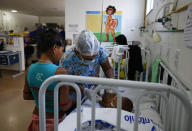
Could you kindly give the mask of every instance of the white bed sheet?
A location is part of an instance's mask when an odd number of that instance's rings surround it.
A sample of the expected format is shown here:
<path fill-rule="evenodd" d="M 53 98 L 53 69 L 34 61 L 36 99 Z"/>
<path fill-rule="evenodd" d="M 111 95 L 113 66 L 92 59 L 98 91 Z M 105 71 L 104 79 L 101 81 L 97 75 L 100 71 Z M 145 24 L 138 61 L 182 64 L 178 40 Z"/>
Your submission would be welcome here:
<path fill-rule="evenodd" d="M 162 131 L 162 125 L 160 117 L 156 111 L 154 109 L 154 104 L 150 102 L 145 102 L 140 104 L 140 112 L 141 122 L 139 125 L 139 131 Z M 96 107 L 96 120 L 102 120 L 111 124 L 115 126 L 116 124 L 116 109 L 112 108 L 102 108 L 97 102 Z M 69 115 L 68 115 L 64 121 L 59 124 L 59 131 L 75 131 L 76 125 L 77 114 L 76 111 L 74 111 Z M 126 131 L 133 131 L 134 119 L 134 113 L 123 111 L 122 112 L 122 123 L 121 127 L 123 127 L 124 131 L 126 128 Z M 81 117 L 82 123 L 84 123 L 88 121 L 91 121 L 91 110 L 90 105 L 91 107 L 91 102 L 90 100 L 86 100 L 84 104 L 81 108 Z M 105 116 L 107 117 L 102 117 Z"/>
<path fill-rule="evenodd" d="M 101 120 L 105 122 L 109 123 L 114 126 L 116 125 L 116 114 L 117 110 L 113 108 L 96 108 L 96 120 Z M 163 131 L 159 122 L 147 117 L 143 116 L 140 115 L 139 124 L 139 131 Z M 75 131 L 76 129 L 76 122 L 77 114 L 78 113 L 74 112 L 67 116 L 65 120 L 59 124 L 59 131 Z M 133 131 L 134 123 L 134 114 L 129 112 L 123 111 L 122 110 L 121 125 L 121 129 L 125 130 L 126 131 Z M 85 123 L 91 121 L 91 108 L 84 107 L 81 112 L 81 117 L 82 123 Z"/>
<path fill-rule="evenodd" d="M 144 124 L 140 124 L 141 131 L 145 131 L 144 128 L 145 127 L 147 131 L 153 131 L 151 126 L 154 126 L 155 124 L 156 130 L 155 129 L 154 131 L 161 131 L 162 127 L 162 123 L 159 115 L 156 111 L 155 105 L 154 102 L 151 101 L 151 97 L 149 96 L 145 96 L 140 105 L 140 115 L 145 120 L 143 123 L 145 123 L 149 122 L 149 121 L 145 121 L 148 120 L 150 120 L 150 123 L 151 124 L 146 125 Z M 67 130 L 70 131 L 74 131 L 74 127 L 76 127 L 76 115 L 77 117 L 76 111 L 74 111 L 68 116 L 67 117 L 64 121 L 59 124 L 59 131 L 63 131 Z M 115 121 L 116 117 L 116 112 L 113 111 L 117 109 L 111 108 L 102 108 L 97 102 L 96 107 L 97 112 L 96 114 L 96 118 L 103 118 L 99 115 L 101 115 L 103 111 L 106 112 L 106 116 L 108 113 L 108 117 L 105 118 L 105 121 L 110 122 L 112 121 L 109 120 Z M 135 105 L 136 101 L 137 96 L 141 95 L 146 90 L 139 90 L 123 88 L 120 87 L 118 88 L 121 93 L 122 96 L 127 97 L 132 100 Z M 91 108 L 90 108 L 92 105 L 90 100 L 88 98 L 83 104 L 81 108 L 82 108 L 81 116 L 82 122 L 83 123 L 89 120 L 91 120 Z M 123 111 L 121 112 L 124 112 L 124 116 L 121 117 L 125 117 L 125 115 L 127 112 L 128 116 L 134 116 L 134 110 L 132 113 Z M 128 131 L 132 131 L 133 125 L 133 119 L 131 123 L 131 118 L 128 125 L 131 127 Z M 117 123 L 112 122 L 112 125 L 113 124 L 115 125 Z M 101 113 L 99 114 L 98 115 L 98 110 Z M 115 112 L 111 114 L 110 113 L 110 112 Z"/>

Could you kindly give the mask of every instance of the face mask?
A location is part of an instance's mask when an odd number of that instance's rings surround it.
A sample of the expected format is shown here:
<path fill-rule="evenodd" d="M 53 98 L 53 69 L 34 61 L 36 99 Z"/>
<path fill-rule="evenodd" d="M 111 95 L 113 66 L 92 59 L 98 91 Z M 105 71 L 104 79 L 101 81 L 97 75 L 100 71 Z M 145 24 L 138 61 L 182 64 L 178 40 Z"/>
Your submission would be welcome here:
<path fill-rule="evenodd" d="M 91 65 L 95 63 L 96 60 L 94 59 L 90 61 L 83 59 L 82 58 L 82 62 L 87 65 Z"/>
<path fill-rule="evenodd" d="M 86 65 L 93 65 L 95 63 L 96 59 L 95 58 L 92 60 L 88 60 L 84 59 L 80 54 L 79 57 L 82 63 Z"/>

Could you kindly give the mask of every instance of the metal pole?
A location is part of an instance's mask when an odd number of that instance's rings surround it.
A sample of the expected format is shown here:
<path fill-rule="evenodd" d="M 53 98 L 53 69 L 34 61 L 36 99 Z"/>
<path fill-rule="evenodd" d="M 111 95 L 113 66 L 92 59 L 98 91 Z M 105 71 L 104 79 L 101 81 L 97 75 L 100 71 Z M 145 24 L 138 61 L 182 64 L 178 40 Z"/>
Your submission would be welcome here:
<path fill-rule="evenodd" d="M 102 2 L 102 15 L 101 22 L 101 26 L 100 39 L 100 46 L 103 38 L 102 34 L 103 26 L 103 10 L 104 0 Z"/>
<path fill-rule="evenodd" d="M 134 131 L 138 131 L 138 124 L 139 120 L 138 122 L 139 118 L 139 112 L 140 108 L 139 110 L 141 99 L 142 101 L 142 97 L 144 97 L 147 93 L 147 95 L 154 94 L 162 96 L 163 99 L 164 97 L 164 99 L 167 103 L 166 110 L 167 108 L 165 115 L 168 115 L 169 114 L 169 110 L 170 110 L 168 102 L 169 102 L 167 96 L 166 96 L 163 94 L 159 92 L 156 92 L 152 91 L 150 92 L 146 92 L 139 96 L 136 101 L 136 105 L 135 120 L 134 127 Z M 168 131 L 168 125 L 167 127 L 168 119 L 165 119 L 164 124 L 164 130 L 167 131 Z"/>
<path fill-rule="evenodd" d="M 58 102 L 59 98 L 58 100 L 59 89 L 60 87 L 66 85 L 66 86 L 70 86 L 74 88 L 76 92 L 77 96 L 76 100 L 77 102 L 77 131 L 81 131 L 81 127 L 80 129 L 81 123 L 81 118 L 80 120 L 81 116 L 80 110 L 81 104 L 81 92 L 77 84 L 66 82 L 62 82 L 58 83 L 54 89 L 54 131 L 58 131 L 58 121 L 59 123 L 58 118 Z"/>
<path fill-rule="evenodd" d="M 91 114 L 92 112 L 91 121 L 92 119 L 91 124 L 91 131 L 95 131 L 95 114 L 96 100 L 96 96 L 97 92 L 101 89 L 110 89 L 114 91 L 117 95 L 117 103 L 118 101 L 117 106 L 117 117 L 116 121 L 117 131 L 120 131 L 121 125 L 121 114 L 122 100 L 121 96 L 117 88 L 109 87 L 102 86 L 104 87 L 99 86 L 94 90 L 94 94 L 92 98 L 92 110 Z"/>
<path fill-rule="evenodd" d="M 161 62 L 159 63 L 161 67 L 162 66 L 167 73 L 173 78 L 171 79 L 174 79 L 176 83 L 181 84 L 181 86 L 187 90 L 191 90 L 190 89 L 183 85 L 184 84 L 180 82 L 172 72 L 170 72 L 168 68 Z"/>

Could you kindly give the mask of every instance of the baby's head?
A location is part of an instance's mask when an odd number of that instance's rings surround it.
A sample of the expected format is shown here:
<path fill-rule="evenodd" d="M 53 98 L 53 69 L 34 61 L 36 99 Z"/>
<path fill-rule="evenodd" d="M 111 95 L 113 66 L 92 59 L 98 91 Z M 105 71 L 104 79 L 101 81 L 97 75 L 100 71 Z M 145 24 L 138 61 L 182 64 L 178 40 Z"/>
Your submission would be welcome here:
<path fill-rule="evenodd" d="M 131 100 L 125 97 L 122 97 L 122 110 L 129 111 L 127 112 L 132 112 L 133 108 L 133 104 Z M 111 106 L 117 108 L 117 96 L 113 97 L 115 98 L 112 98 Z"/>
<path fill-rule="evenodd" d="M 106 14 L 111 15 L 115 14 L 116 10 L 115 6 L 113 6 L 109 5 L 106 10 Z"/>
<path fill-rule="evenodd" d="M 115 93 L 105 93 L 102 97 L 102 101 L 100 103 L 103 107 L 110 108 L 117 108 L 117 97 Z M 129 99 L 125 97 L 122 97 L 122 110 L 129 111 L 127 112 L 132 112 L 133 108 L 133 102 Z"/>

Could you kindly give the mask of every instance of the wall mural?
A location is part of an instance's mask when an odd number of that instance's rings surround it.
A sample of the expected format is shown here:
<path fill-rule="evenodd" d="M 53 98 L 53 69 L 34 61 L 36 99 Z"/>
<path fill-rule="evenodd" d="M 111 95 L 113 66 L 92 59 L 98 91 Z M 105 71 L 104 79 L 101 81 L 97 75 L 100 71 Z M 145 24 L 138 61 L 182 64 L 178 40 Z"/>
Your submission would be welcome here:
<path fill-rule="evenodd" d="M 99 41 L 106 42 L 113 42 L 115 41 L 115 37 L 121 34 L 122 16 L 122 11 L 117 11 L 115 7 L 116 6 L 108 6 L 106 9 L 106 11 L 87 11 L 86 14 L 86 28 L 94 33 L 96 37 L 97 37 Z M 102 27 L 102 33 L 101 30 L 101 25 Z M 103 15 L 103 19 L 102 17 Z"/>

